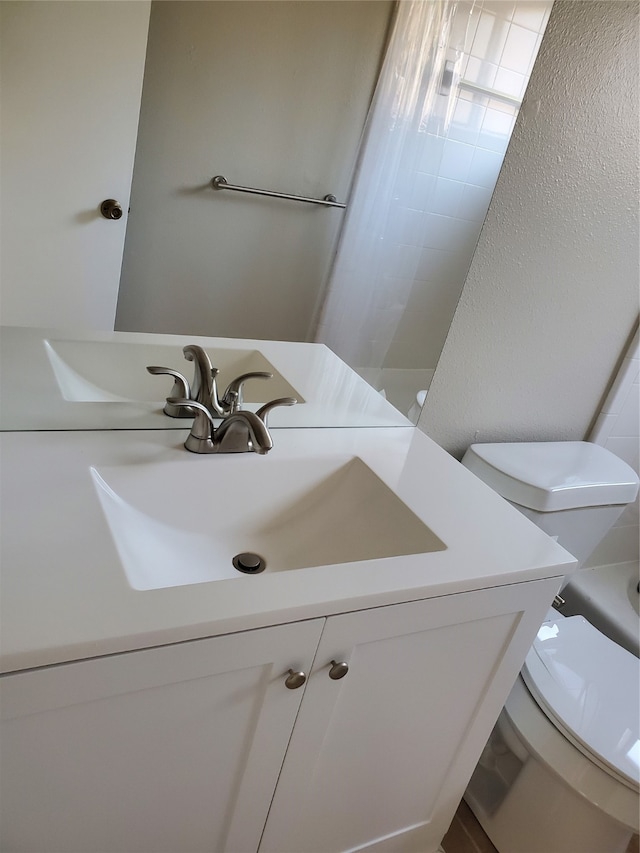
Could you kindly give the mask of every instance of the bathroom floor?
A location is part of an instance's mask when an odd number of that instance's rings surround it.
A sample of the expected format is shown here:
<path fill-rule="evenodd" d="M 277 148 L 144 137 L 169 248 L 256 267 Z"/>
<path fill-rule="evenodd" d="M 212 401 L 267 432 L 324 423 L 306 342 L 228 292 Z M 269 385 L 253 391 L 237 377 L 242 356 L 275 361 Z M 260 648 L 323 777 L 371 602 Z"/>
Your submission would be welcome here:
<path fill-rule="evenodd" d="M 470 809 L 463 800 L 459 806 L 453 821 L 442 843 L 443 853 L 497 853 L 496 849 L 484 832 Z M 627 853 L 640 853 L 639 836 L 634 836 L 627 849 Z M 547 853 L 547 851 L 539 851 L 539 853 Z"/>

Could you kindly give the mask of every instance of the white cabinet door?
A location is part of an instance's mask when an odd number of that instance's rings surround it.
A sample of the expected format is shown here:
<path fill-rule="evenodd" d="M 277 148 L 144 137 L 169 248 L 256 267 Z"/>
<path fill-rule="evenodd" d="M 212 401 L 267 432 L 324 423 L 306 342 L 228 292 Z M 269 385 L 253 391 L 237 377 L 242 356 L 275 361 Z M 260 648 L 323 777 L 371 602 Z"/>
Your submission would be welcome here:
<path fill-rule="evenodd" d="M 260 848 L 260 853 L 335 853 L 358 850 L 426 852 L 436 849 L 452 818 L 464 788 L 558 583 L 552 580 L 505 587 L 358 612 L 328 619 L 288 750 Z M 331 660 L 348 662 L 349 671 L 341 680 L 328 678 Z"/>
<path fill-rule="evenodd" d="M 316 620 L 108 657 L 5 676 L 2 680 L 1 850 L 6 853 L 43 851 L 61 853 L 246 853 L 256 850 L 304 689 L 287 689 L 284 683 L 288 668 L 309 670 L 325 620 Z"/>
<path fill-rule="evenodd" d="M 0 2 L 2 106 L 0 140 L 2 155 L 1 244 L 2 324 L 113 330 L 139 116 L 150 7 L 149 0 L 114 2 Z M 125 214 L 118 221 L 104 219 L 98 210 L 102 201 L 113 197 L 120 202 Z"/>

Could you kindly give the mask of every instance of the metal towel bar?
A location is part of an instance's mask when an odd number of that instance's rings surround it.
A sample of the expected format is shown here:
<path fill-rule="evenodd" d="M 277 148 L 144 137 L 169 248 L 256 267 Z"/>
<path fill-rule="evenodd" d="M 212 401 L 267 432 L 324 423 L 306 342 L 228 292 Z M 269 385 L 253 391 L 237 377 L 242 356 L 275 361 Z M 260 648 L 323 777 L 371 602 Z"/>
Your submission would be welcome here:
<path fill-rule="evenodd" d="M 273 191 L 230 184 L 223 176 L 217 175 L 210 180 L 213 188 L 218 190 L 222 189 L 271 197 L 286 199 L 330 207 L 342 208 L 346 208 L 346 204 L 338 202 L 332 194 L 325 195 L 323 199 L 310 198 L 297 195 L 282 193 Z"/>

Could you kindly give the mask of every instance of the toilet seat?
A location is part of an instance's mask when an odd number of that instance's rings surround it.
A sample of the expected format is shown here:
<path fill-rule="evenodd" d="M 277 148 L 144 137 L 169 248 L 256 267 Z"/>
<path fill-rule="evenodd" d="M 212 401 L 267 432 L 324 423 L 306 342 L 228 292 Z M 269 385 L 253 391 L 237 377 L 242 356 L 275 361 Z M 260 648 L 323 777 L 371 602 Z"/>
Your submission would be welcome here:
<path fill-rule="evenodd" d="M 544 623 L 528 654 L 521 674 L 526 686 L 540 708 L 558 729 L 580 752 L 628 788 L 638 792 L 640 780 L 640 729 L 638 707 L 640 665 L 636 657 L 604 636 L 580 615 Z"/>

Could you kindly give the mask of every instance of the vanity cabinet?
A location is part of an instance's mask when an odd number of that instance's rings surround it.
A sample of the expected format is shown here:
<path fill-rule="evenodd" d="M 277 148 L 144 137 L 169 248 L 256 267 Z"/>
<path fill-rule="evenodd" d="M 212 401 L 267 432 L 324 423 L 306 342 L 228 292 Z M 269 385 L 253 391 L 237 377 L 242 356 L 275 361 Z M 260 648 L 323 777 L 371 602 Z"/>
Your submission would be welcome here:
<path fill-rule="evenodd" d="M 257 848 L 303 691 L 283 686 L 288 669 L 309 671 L 325 620 L 321 619 L 99 658 L 5 676 L 1 684 L 0 850 L 51 853 L 244 853 Z"/>
<path fill-rule="evenodd" d="M 554 580 L 525 583 L 344 614 L 327 620 L 278 782 L 259 853 L 340 853 L 361 850 L 389 853 L 431 853 L 436 850 L 448 828 L 467 783 L 559 582 Z M 328 677 L 332 661 L 349 663 L 349 672 L 338 681 Z"/>
<path fill-rule="evenodd" d="M 349 850 L 434 852 L 450 822 L 461 795 L 558 582 L 548 579 L 388 606 L 7 675 L 2 679 L 2 851 L 109 853 L 337 853 Z M 307 674 L 306 682 L 291 690 L 284 684 L 289 669 Z"/>

